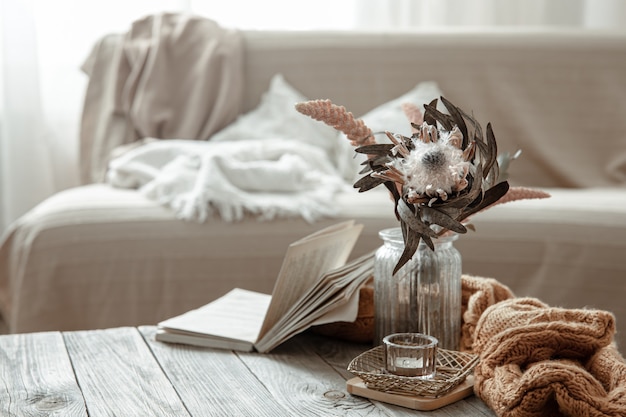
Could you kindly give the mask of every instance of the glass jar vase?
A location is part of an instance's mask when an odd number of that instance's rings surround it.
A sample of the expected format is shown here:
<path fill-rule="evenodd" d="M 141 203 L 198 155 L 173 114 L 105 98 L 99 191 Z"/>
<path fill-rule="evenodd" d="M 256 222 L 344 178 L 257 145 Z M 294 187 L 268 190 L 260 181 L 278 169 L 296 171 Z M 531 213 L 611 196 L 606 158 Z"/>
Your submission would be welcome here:
<path fill-rule="evenodd" d="M 375 344 L 381 344 L 384 336 L 395 333 L 423 333 L 437 338 L 442 349 L 459 350 L 461 320 L 461 255 L 452 243 L 458 238 L 456 234 L 433 239 L 436 250 L 432 251 L 422 240 L 412 258 L 393 276 L 393 270 L 404 249 L 404 244 L 401 229 L 397 227 L 383 230 L 378 233 L 384 244 L 376 251 L 374 268 Z"/>

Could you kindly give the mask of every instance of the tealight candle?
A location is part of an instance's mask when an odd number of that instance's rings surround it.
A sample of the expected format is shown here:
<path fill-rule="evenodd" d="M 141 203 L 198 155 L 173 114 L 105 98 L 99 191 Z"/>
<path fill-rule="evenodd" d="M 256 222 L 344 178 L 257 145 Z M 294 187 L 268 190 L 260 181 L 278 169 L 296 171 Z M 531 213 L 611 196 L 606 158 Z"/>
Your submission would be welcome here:
<path fill-rule="evenodd" d="M 395 358 L 395 366 L 397 367 L 408 368 L 419 368 L 423 367 L 423 359 L 421 358 L 418 359 L 409 357 L 397 357 L 399 358 Z"/>
<path fill-rule="evenodd" d="M 429 379 L 435 376 L 436 370 L 436 355 L 438 340 L 431 336 L 418 333 L 397 333 L 384 337 L 383 341 L 385 348 L 386 367 L 387 371 L 396 375 Z"/>

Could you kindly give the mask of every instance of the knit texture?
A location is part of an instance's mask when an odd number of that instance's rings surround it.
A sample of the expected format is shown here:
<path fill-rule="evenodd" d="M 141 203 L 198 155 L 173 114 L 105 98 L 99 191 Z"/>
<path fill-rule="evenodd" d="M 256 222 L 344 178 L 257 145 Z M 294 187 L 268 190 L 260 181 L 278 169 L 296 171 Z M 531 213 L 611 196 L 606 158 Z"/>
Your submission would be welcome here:
<path fill-rule="evenodd" d="M 480 316 L 473 332 L 473 349 L 481 358 L 475 370 L 475 393 L 500 416 L 513 417 L 560 416 L 626 416 L 626 364 L 613 343 L 615 320 L 611 313 L 598 310 L 554 308 L 532 298 L 511 298 L 493 304 L 480 313 L 484 304 L 476 303 L 466 311 L 464 317 Z M 471 311 L 475 305 L 476 313 Z"/>
<path fill-rule="evenodd" d="M 464 274 L 462 277 L 462 318 L 460 351 L 473 352 L 474 335 L 477 323 L 481 316 L 487 308 L 501 301 L 515 297 L 513 292 L 506 286 L 491 278 L 483 278 Z"/>

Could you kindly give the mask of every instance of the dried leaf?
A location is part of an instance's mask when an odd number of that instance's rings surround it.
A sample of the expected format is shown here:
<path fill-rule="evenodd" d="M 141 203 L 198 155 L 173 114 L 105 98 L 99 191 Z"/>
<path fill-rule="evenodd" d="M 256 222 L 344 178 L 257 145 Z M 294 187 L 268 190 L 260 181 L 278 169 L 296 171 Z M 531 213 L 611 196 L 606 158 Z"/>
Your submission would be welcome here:
<path fill-rule="evenodd" d="M 424 122 L 430 125 L 432 125 L 436 126 L 437 122 L 437 121 L 433 116 L 435 110 L 436 112 L 436 109 L 438 101 L 437 99 L 433 99 L 430 103 L 424 105 L 425 109 L 424 118 Z M 416 128 L 419 129 L 419 126 Z"/>
<path fill-rule="evenodd" d="M 365 164 L 365 166 L 357 173 L 360 175 L 366 174 L 372 172 L 372 170 L 369 164 Z"/>
<path fill-rule="evenodd" d="M 483 174 L 483 178 L 487 178 L 490 171 L 496 162 L 497 158 L 497 145 L 495 137 L 490 123 L 487 124 L 486 133 L 488 154 L 484 162 Z"/>
<path fill-rule="evenodd" d="M 429 222 L 433 224 L 436 224 L 446 229 L 462 234 L 467 232 L 467 230 L 463 224 L 449 216 L 449 215 L 441 211 L 431 207 L 424 206 L 419 209 L 422 211 L 422 216 L 424 220 Z"/>
<path fill-rule="evenodd" d="M 463 146 L 467 146 L 470 140 L 473 140 L 478 143 L 484 143 L 482 128 L 480 124 L 474 117 L 461 109 L 457 107 L 457 108 L 461 113 L 466 121 L 467 121 L 471 124 L 473 131 L 470 135 L 469 126 L 468 131 L 467 142 L 464 142 Z"/>
<path fill-rule="evenodd" d="M 454 105 L 449 101 L 442 96 L 441 99 L 444 105 L 449 112 L 459 129 L 463 135 L 464 139 L 464 146 L 465 144 L 466 138 L 469 138 L 468 131 L 462 112 Z"/>
<path fill-rule="evenodd" d="M 409 261 L 415 253 L 419 244 L 420 235 L 409 234 L 408 236 L 404 238 L 405 244 L 404 249 L 392 273 L 394 275 Z"/>
<path fill-rule="evenodd" d="M 386 181 L 384 179 L 372 177 L 371 175 L 366 175 L 355 182 L 353 186 L 354 188 L 358 188 L 360 192 L 364 192 L 374 188 Z"/>
<path fill-rule="evenodd" d="M 436 127 L 438 121 L 445 130 L 451 130 L 454 126 L 456 124 L 454 119 L 451 116 L 441 112 L 433 106 L 429 105 L 425 105 L 425 111 L 426 109 L 425 118 L 426 121 L 426 114 L 428 114 L 430 122 L 427 123 Z"/>
<path fill-rule="evenodd" d="M 405 244 L 403 252 L 400 257 L 395 267 L 394 266 L 393 274 L 397 273 L 406 263 L 408 263 L 416 252 L 419 246 L 421 240 L 423 240 L 428 247 L 432 250 L 435 250 L 433 242 L 430 237 L 417 234 L 411 232 L 407 225 L 401 222 L 401 228 L 403 233 L 403 237 Z"/>
<path fill-rule="evenodd" d="M 395 214 L 396 212 L 396 217 L 399 218 L 399 216 L 395 207 L 396 207 L 398 202 L 401 198 L 401 196 L 396 186 L 393 182 L 388 181 L 384 183 L 385 186 L 391 194 L 394 199 L 394 204 L 395 202 L 394 209 Z"/>
<path fill-rule="evenodd" d="M 437 233 L 432 229 L 420 218 L 419 213 L 412 210 L 410 206 L 402 199 L 400 199 L 397 204 L 398 213 L 402 221 L 413 231 L 420 235 L 435 238 L 437 237 Z"/>
<path fill-rule="evenodd" d="M 493 187 L 487 190 L 484 194 L 482 199 L 479 204 L 464 211 L 462 218 L 458 219 L 460 221 L 482 210 L 498 201 L 502 197 L 507 193 L 509 189 L 509 185 L 507 181 L 504 181 L 497 184 Z"/>
<path fill-rule="evenodd" d="M 508 181 L 503 181 L 488 189 L 485 193 L 483 199 L 481 203 L 481 209 L 491 205 L 495 203 L 507 193 L 510 187 Z"/>
<path fill-rule="evenodd" d="M 358 153 L 374 155 L 391 155 L 391 150 L 396 145 L 392 144 L 374 144 L 370 145 L 366 145 L 355 148 L 355 151 Z"/>

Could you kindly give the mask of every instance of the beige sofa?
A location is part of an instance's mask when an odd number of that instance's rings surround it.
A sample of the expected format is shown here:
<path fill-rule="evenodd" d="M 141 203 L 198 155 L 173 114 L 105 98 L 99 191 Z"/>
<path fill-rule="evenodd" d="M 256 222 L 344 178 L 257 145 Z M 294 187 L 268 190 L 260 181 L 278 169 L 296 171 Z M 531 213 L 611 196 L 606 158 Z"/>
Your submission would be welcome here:
<path fill-rule="evenodd" d="M 554 306 L 602 308 L 616 313 L 618 330 L 626 326 L 626 171 L 626 34 L 534 31 L 370 33 L 330 32 L 242 32 L 242 114 L 255 110 L 277 72 L 306 98 L 329 98 L 360 116 L 407 93 L 420 83 L 427 82 L 426 95 L 433 93 L 433 85 L 450 100 L 472 114 L 482 123 L 492 122 L 500 152 L 522 150 L 522 156 L 510 166 L 510 183 L 543 188 L 553 194 L 550 199 L 521 201 L 495 207 L 474 217 L 475 231 L 462 236 L 456 244 L 462 254 L 465 273 L 495 278 L 511 287 L 517 296 L 535 296 Z M 310 224 L 299 217 L 260 222 L 251 215 L 240 221 L 226 222 L 215 215 L 203 223 L 179 220 L 172 210 L 131 189 L 96 183 L 57 193 L 18 220 L 5 235 L 0 252 L 0 310 L 11 332 L 95 328 L 154 323 L 208 302 L 233 287 L 270 292 L 288 244 L 310 232 L 349 217 L 366 224 L 354 256 L 379 247 L 378 230 L 396 225 L 390 201 L 382 189 L 360 194 L 351 189 L 336 196 L 337 215 Z M 353 163 L 343 144 L 328 152 L 349 179 Z M 618 331 L 618 341 L 626 346 L 626 336 Z M 93 157 L 105 162 L 110 155 L 100 154 Z"/>

